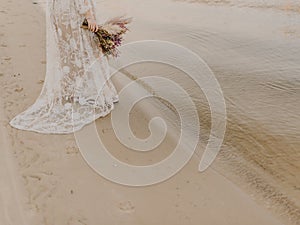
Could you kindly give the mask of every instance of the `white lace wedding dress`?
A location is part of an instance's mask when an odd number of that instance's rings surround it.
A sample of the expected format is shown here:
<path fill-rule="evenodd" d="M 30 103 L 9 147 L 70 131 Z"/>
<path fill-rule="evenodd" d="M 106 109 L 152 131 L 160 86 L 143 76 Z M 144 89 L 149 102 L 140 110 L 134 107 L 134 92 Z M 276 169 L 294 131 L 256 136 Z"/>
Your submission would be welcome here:
<path fill-rule="evenodd" d="M 47 67 L 45 81 L 41 92 L 35 103 L 10 121 L 10 125 L 18 129 L 27 130 L 43 133 L 71 133 L 80 129 L 98 118 L 109 114 L 114 107 L 114 103 L 118 102 L 119 98 L 115 88 L 109 79 L 110 70 L 107 59 L 97 48 L 93 33 L 80 27 L 88 10 L 96 17 L 95 4 L 92 0 L 48 0 L 46 17 L 47 29 Z"/>

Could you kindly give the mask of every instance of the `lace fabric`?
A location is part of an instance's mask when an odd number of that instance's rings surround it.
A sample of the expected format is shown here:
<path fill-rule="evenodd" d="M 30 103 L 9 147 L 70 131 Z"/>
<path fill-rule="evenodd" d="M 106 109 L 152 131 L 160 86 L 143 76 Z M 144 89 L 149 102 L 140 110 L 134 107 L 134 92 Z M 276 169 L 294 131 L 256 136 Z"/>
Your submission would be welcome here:
<path fill-rule="evenodd" d="M 36 100 L 34 104 L 21 113 L 16 116 L 10 121 L 10 125 L 18 129 L 27 130 L 43 133 L 71 133 L 79 130 L 99 117 L 103 117 L 110 113 L 114 108 L 114 103 L 120 101 L 117 92 L 111 80 L 108 79 L 110 71 L 107 59 L 97 48 L 93 33 L 80 27 L 87 12 L 96 17 L 95 4 L 92 0 L 49 0 L 47 4 L 46 22 L 47 28 L 47 62 L 45 82 L 39 96 Z"/>
<path fill-rule="evenodd" d="M 84 15 L 89 11 L 93 12 L 93 8 L 95 8 L 94 6 L 94 2 L 93 2 L 90 0 L 77 0 L 74 2 L 78 5 L 76 5 L 80 14 Z"/>

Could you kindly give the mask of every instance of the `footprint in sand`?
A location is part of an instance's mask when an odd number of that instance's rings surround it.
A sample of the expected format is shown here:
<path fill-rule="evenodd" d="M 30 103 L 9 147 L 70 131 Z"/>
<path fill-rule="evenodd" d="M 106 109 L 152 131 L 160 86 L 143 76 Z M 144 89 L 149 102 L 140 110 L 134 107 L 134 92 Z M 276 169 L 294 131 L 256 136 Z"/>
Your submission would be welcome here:
<path fill-rule="evenodd" d="M 65 150 L 66 154 L 73 155 L 73 154 L 77 154 L 79 153 L 79 149 L 75 142 L 72 140 L 70 140 L 66 142 Z"/>
<path fill-rule="evenodd" d="M 78 216 L 78 215 L 75 217 L 71 217 L 67 223 L 67 225 L 87 225 L 89 224 L 86 217 L 85 219 L 83 216 Z"/>
<path fill-rule="evenodd" d="M 9 61 L 13 58 L 9 57 L 4 57 L 3 60 L 8 61 Z"/>
<path fill-rule="evenodd" d="M 130 201 L 127 201 L 119 203 L 119 208 L 120 210 L 125 212 L 127 213 L 131 213 L 135 211 L 135 208 Z"/>
<path fill-rule="evenodd" d="M 66 148 L 66 154 L 71 155 L 80 153 L 79 152 L 79 151 L 77 147 L 73 146 L 69 146 L 67 147 Z"/>
<path fill-rule="evenodd" d="M 17 88 L 14 90 L 14 91 L 19 93 L 23 91 L 23 88 L 21 87 Z"/>

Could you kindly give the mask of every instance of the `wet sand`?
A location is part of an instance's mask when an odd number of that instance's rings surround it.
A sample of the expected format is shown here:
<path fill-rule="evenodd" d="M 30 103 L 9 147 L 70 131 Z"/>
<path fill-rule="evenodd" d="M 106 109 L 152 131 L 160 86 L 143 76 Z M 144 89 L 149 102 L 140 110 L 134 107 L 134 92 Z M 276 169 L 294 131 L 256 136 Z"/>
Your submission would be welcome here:
<path fill-rule="evenodd" d="M 73 135 L 45 135 L 15 130 L 8 125 L 9 119 L 33 103 L 42 87 L 45 71 L 45 40 L 43 2 L 34 5 L 28 0 L 20 8 L 16 0 L 10 2 L 1 2 L 1 66 L 0 74 L 2 107 L 1 119 L 3 140 L 7 139 L 7 143 L 1 142 L 1 149 L 5 163 L 0 165 L 1 171 L 8 171 L 9 176 L 1 176 L 1 190 L 17 185 L 17 189 L 8 195 L 2 194 L 2 202 L 14 202 L 19 205 L 19 210 L 5 204 L 1 205 L 0 222 L 15 224 L 41 224 L 70 225 L 83 224 L 179 224 L 296 224 L 299 220 L 299 163 L 300 159 L 299 150 L 299 107 L 296 103 L 300 96 L 299 88 L 300 30 L 300 14 L 295 10 L 280 10 L 281 2 L 265 6 L 255 3 L 245 4 L 241 1 L 213 1 L 217 4 L 202 2 L 154 1 L 99 1 L 98 8 L 102 18 L 121 14 L 125 11 L 135 18 L 127 42 L 148 39 L 157 39 L 175 42 L 193 50 L 207 62 L 217 78 L 224 92 L 228 113 L 228 122 L 224 144 L 214 164 L 202 174 L 197 171 L 198 164 L 208 137 L 210 125 L 210 112 L 205 96 L 194 83 L 186 78 L 182 72 L 166 66 L 149 63 L 140 64 L 124 69 L 115 78 L 118 89 L 137 77 L 157 75 L 172 79 L 186 89 L 196 103 L 201 123 L 201 139 L 194 158 L 175 176 L 163 183 L 143 188 L 132 188 L 115 184 L 96 174 L 84 161 L 76 145 Z M 114 135 L 109 116 L 96 121 L 97 127 L 106 144 L 112 148 L 112 154 L 119 159 L 132 164 L 148 164 L 161 160 L 169 154 L 176 143 L 174 137 L 167 138 L 159 148 L 147 155 L 131 152 L 119 143 Z M 150 134 L 147 128 L 150 117 L 142 103 L 134 108 L 131 117 L 132 130 L 141 138 Z M 178 136 L 178 116 L 161 101 L 149 100 L 173 129 L 168 132 Z M 298 2 L 288 1 L 296 8 Z M 155 87 L 143 84 L 150 89 Z"/>
<path fill-rule="evenodd" d="M 294 223 L 298 222 L 300 218 L 299 188 L 300 180 L 298 175 L 300 167 L 300 133 L 299 114 L 300 82 L 299 78 L 300 70 L 299 64 L 300 54 L 300 24 L 299 1 L 269 1 L 265 3 L 258 1 L 174 1 L 178 4 L 153 2 L 139 5 L 138 9 L 129 8 L 129 12 L 140 16 L 136 23 L 139 32 L 132 33 L 132 40 L 149 38 L 171 41 L 192 49 L 206 61 L 219 81 L 225 96 L 228 113 L 228 122 L 224 146 L 216 162 L 213 166 L 216 170 L 240 186 L 266 207 L 278 215 Z M 126 70 L 132 77 L 149 76 L 158 74 L 177 82 L 189 91 L 197 105 L 202 128 L 201 133 L 207 138 L 210 127 L 209 109 L 205 97 L 193 82 L 188 82 L 182 72 L 161 66 L 150 65 L 132 66 Z M 197 151 L 200 159 L 203 152 Z M 154 9 L 144 12 L 143 8 Z M 205 144 L 206 139 L 202 137 Z M 138 14 L 143 11 L 143 15 Z"/>

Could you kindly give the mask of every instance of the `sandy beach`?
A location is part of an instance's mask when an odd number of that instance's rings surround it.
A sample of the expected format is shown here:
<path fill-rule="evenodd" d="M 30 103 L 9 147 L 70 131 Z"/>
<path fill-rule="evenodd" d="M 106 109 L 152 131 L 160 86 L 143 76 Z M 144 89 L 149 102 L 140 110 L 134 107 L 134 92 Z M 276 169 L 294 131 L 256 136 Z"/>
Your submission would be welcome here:
<path fill-rule="evenodd" d="M 126 13 L 134 18 L 130 33 L 126 37 L 126 43 L 145 40 L 160 40 L 172 42 L 190 49 L 200 56 L 212 70 L 223 91 L 227 109 L 227 126 L 224 141 L 221 150 L 213 164 L 204 172 L 198 172 L 198 164 L 207 143 L 211 125 L 210 109 L 205 95 L 194 82 L 186 77 L 182 71 L 156 63 L 141 63 L 122 69 L 113 79 L 118 91 L 137 78 L 155 75 L 170 79 L 183 87 L 192 98 L 196 106 L 201 126 L 200 139 L 194 156 L 180 172 L 166 181 L 146 187 L 129 187 L 112 182 L 96 173 L 85 161 L 76 143 L 74 135 L 46 135 L 14 129 L 7 123 L 16 115 L 32 104 L 38 96 L 43 85 L 46 69 L 45 1 L 1 1 L 0 17 L 0 81 L 1 87 L 0 94 L 0 137 L 0 225 L 121 225 L 172 225 L 248 225 L 258 224 L 269 225 L 297 225 L 300 220 L 300 114 L 300 77 L 300 2 L 295 0 L 272 0 L 268 1 L 248 0 L 201 0 L 197 1 L 171 0 L 129 0 L 125 1 L 111 0 L 96 1 L 99 20 Z M 149 136 L 148 122 L 155 115 L 161 116 L 168 126 L 168 135 L 161 145 L 149 153 L 131 151 L 119 142 L 114 132 L 109 115 L 96 121 L 98 133 L 116 158 L 129 164 L 146 165 L 162 160 L 171 153 L 179 136 L 180 126 L 176 112 L 164 102 L 157 99 L 149 99 L 137 104 L 130 113 L 130 124 L 133 131 L 140 139 Z M 146 89 L 155 90 L 150 84 L 141 83 Z M 184 109 L 187 103 L 183 98 L 181 104 Z M 115 110 L 120 110 L 121 104 L 117 104 Z"/>

